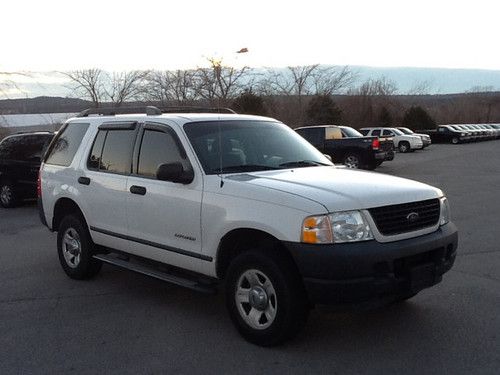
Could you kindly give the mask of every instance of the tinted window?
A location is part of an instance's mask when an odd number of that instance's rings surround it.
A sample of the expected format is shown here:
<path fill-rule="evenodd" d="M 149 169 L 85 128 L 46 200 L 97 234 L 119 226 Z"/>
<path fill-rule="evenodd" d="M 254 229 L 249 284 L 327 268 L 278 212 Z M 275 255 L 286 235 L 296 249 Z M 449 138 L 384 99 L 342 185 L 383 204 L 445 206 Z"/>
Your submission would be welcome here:
<path fill-rule="evenodd" d="M 309 128 L 311 129 L 304 128 L 306 129 L 301 129 L 297 130 L 298 133 L 313 145 L 318 146 L 322 145 L 323 141 L 324 128 Z"/>
<path fill-rule="evenodd" d="M 381 133 L 385 136 L 390 136 L 395 134 L 391 131 L 389 130 L 388 130 L 383 130 L 383 133 Z"/>
<path fill-rule="evenodd" d="M 68 123 L 58 136 L 55 142 L 51 147 L 49 154 L 45 162 L 48 164 L 52 164 L 64 166 L 69 166 L 71 163 L 88 128 L 89 124 L 81 123 Z"/>
<path fill-rule="evenodd" d="M 159 131 L 151 130 L 145 130 L 142 139 L 138 163 L 138 174 L 149 177 L 156 177 L 156 173 L 159 166 L 162 164 L 177 162 L 181 162 L 185 169 L 189 169 L 189 164 L 186 158 L 183 158 L 178 146 L 172 134 Z"/>
<path fill-rule="evenodd" d="M 100 159 L 100 164 L 99 169 L 115 173 L 127 174 L 131 172 L 131 157 L 133 146 L 135 139 L 135 130 L 108 130 L 104 142 L 104 146 L 102 150 L 102 155 Z"/>
<path fill-rule="evenodd" d="M 21 136 L 16 136 L 6 139 L 0 146 L 0 158 L 23 161 L 39 162 L 49 143 L 52 138 L 52 135 L 25 135 Z"/>
<path fill-rule="evenodd" d="M 102 151 L 107 131 L 104 131 L 100 130 L 98 132 L 93 145 L 87 164 L 88 168 L 93 169 L 99 169 L 101 165 L 100 160 L 101 162 Z"/>
<path fill-rule="evenodd" d="M 371 135 L 374 136 L 379 136 L 381 132 L 381 130 L 377 129 L 375 130 L 373 130 Z"/>
<path fill-rule="evenodd" d="M 364 136 L 366 136 L 369 132 L 369 130 L 367 129 L 361 129 L 359 132 Z"/>

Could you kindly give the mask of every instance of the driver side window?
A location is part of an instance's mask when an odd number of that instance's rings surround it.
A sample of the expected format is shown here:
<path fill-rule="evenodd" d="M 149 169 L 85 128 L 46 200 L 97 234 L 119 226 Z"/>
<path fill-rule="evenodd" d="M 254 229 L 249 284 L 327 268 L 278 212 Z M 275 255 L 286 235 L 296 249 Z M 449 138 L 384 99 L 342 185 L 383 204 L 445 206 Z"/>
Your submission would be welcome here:
<path fill-rule="evenodd" d="M 165 132 L 156 130 L 146 129 L 143 134 L 138 159 L 137 174 L 141 176 L 152 178 L 156 178 L 156 173 L 159 166 L 163 164 L 178 162 L 182 164 L 185 170 L 191 169 L 189 162 L 180 149 L 172 134 Z"/>

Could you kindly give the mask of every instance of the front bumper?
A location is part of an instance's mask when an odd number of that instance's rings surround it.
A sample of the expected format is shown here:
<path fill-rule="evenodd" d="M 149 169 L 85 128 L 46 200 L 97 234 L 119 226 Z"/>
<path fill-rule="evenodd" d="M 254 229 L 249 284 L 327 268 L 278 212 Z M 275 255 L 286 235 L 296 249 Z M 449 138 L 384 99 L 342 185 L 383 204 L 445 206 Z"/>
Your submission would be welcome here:
<path fill-rule="evenodd" d="M 458 243 L 458 234 L 454 223 L 449 223 L 439 228 L 436 232 L 410 239 L 386 243 L 380 243 L 375 240 L 348 244 L 314 245 L 298 243 L 285 243 L 293 257 L 303 279 L 311 303 L 328 304 L 354 304 L 391 299 L 417 292 L 441 282 L 443 274 L 451 268 L 455 260 Z"/>

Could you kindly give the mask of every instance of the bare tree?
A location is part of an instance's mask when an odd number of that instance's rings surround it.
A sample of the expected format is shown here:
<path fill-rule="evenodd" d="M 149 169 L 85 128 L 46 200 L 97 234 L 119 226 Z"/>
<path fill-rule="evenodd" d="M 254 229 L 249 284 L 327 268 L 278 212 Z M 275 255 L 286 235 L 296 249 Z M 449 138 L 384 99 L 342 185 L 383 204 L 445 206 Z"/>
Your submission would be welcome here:
<path fill-rule="evenodd" d="M 103 76 L 106 74 L 100 69 L 95 68 L 89 69 L 77 70 L 65 73 L 64 73 L 72 82 L 74 91 L 81 97 L 89 99 L 93 102 L 94 107 L 99 108 L 104 96 Z"/>
<path fill-rule="evenodd" d="M 133 70 L 135 71 L 123 72 L 119 73 L 115 72 L 110 75 L 104 74 L 106 83 L 102 85 L 105 96 L 112 102 L 115 107 L 120 107 L 126 100 L 137 99 L 139 95 L 143 93 L 144 89 L 143 85 L 150 71 Z"/>
<path fill-rule="evenodd" d="M 240 69 L 229 66 L 225 66 L 221 60 L 217 60 L 213 58 L 208 59 L 211 66 L 208 68 L 198 68 L 194 77 L 194 87 L 198 95 L 202 98 L 211 101 L 217 100 L 225 104 L 228 100 L 236 97 L 243 92 L 245 88 L 250 84 L 247 80 L 246 84 L 243 78 L 249 78 L 248 74 L 250 69 L 247 66 Z"/>
<path fill-rule="evenodd" d="M 354 82 L 356 78 L 356 74 L 347 66 L 341 67 L 329 66 L 323 67 L 319 66 L 312 74 L 314 89 L 316 95 L 331 95 L 340 91 L 348 89 Z"/>
<path fill-rule="evenodd" d="M 146 99 L 162 103 L 162 105 L 166 105 L 172 102 L 179 104 L 195 101 L 198 97 L 196 92 L 194 79 L 196 72 L 195 70 L 177 70 L 175 71 L 154 71 L 150 73 L 147 79 L 145 94 Z"/>

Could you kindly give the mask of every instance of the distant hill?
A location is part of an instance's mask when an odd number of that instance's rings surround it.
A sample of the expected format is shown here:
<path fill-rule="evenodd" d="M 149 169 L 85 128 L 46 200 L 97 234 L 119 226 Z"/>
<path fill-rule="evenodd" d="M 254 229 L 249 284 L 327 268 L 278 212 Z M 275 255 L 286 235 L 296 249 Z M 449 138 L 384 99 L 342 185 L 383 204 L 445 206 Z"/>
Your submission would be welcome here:
<path fill-rule="evenodd" d="M 0 100 L 0 114 L 6 115 L 9 114 L 33 114 L 56 113 L 68 113 L 79 112 L 84 109 L 91 107 L 91 102 L 79 99 L 72 98 L 50 97 L 43 96 L 41 97 L 18 99 L 12 99 Z"/>

